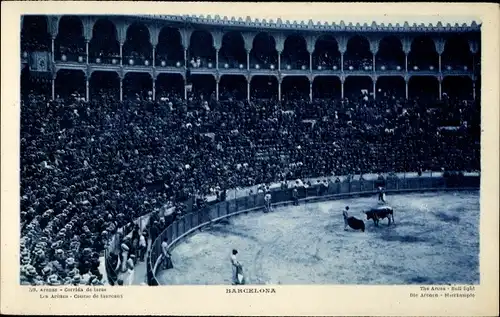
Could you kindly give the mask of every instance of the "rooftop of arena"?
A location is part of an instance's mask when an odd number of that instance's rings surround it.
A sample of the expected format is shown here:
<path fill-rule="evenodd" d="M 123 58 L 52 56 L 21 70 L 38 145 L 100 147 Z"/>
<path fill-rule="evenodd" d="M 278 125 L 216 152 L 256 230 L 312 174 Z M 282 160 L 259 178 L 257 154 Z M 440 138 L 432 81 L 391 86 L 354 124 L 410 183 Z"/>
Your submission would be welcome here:
<path fill-rule="evenodd" d="M 267 18 L 253 18 L 249 16 L 243 17 L 213 15 L 189 15 L 137 15 L 137 17 L 148 19 L 159 19 L 174 22 L 210 24 L 216 26 L 220 25 L 233 26 L 263 27 L 276 28 L 287 28 L 305 30 L 358 30 L 385 31 L 383 30 L 414 31 L 430 30 L 441 31 L 465 31 L 480 30 L 480 25 L 474 20 L 460 23 L 456 22 L 452 23 L 439 21 L 426 23 L 413 23 L 406 21 L 402 23 L 387 23 L 372 21 L 371 23 L 367 22 L 353 22 L 348 20 L 326 21 L 312 20 L 296 20 L 277 18 L 265 19 Z"/>

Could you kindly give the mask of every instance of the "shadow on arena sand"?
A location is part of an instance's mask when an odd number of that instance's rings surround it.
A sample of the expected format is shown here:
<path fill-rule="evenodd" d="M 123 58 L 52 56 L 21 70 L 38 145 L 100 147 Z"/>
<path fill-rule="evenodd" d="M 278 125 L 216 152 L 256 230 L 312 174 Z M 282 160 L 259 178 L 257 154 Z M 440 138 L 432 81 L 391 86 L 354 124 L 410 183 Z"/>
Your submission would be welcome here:
<path fill-rule="evenodd" d="M 407 194 L 388 196 L 388 202 L 395 210 L 395 226 L 388 226 L 386 218 L 376 228 L 371 220 L 367 222 L 362 211 L 376 205 L 376 198 L 359 198 L 276 208 L 270 213 L 252 213 L 235 217 L 223 223 L 215 224 L 186 239 L 173 250 L 174 269 L 158 273 L 161 284 L 231 284 L 230 252 L 233 247 L 239 250 L 239 260 L 243 265 L 247 284 L 479 284 L 479 192 L 442 192 L 440 193 Z M 365 221 L 367 232 L 343 231 L 342 211 L 346 205 L 350 206 L 350 214 Z"/>

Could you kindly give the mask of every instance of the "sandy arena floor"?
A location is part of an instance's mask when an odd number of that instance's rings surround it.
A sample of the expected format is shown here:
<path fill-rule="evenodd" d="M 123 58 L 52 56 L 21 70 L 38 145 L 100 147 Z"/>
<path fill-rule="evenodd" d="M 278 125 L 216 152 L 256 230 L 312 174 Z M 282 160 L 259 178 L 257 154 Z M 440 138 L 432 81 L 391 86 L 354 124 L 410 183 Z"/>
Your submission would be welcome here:
<path fill-rule="evenodd" d="M 377 205 L 376 197 L 360 198 L 276 208 L 273 212 L 266 214 L 261 212 L 238 216 L 229 220 L 229 224 L 217 224 L 188 238 L 172 250 L 174 269 L 158 273 L 160 284 L 231 284 L 230 251 L 236 247 L 246 276 L 247 284 L 455 284 L 479 284 L 479 191 L 473 192 L 447 192 L 387 196 L 388 203 L 395 208 L 395 226 L 387 227 L 387 219 L 382 220 L 380 227 L 374 227 L 373 222 L 367 222 L 362 211 Z M 350 208 L 350 215 L 365 220 L 366 229 L 364 233 L 343 229 L 342 211 L 347 204 Z"/>

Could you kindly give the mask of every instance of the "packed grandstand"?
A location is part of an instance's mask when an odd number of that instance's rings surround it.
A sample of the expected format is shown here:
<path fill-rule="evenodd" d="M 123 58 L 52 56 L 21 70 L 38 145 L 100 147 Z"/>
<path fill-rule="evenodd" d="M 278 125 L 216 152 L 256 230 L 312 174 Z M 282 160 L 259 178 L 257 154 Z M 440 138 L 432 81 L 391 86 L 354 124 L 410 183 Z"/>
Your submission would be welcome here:
<path fill-rule="evenodd" d="M 205 197 L 213 194 L 224 200 L 222 192 L 234 188 L 316 177 L 434 171 L 478 171 L 480 167 L 480 98 L 478 28 L 462 26 L 462 32 L 447 30 L 445 26 L 405 33 L 403 41 L 398 38 L 400 33 L 377 39 L 375 50 L 371 33 L 342 33 L 345 43 L 331 30 L 312 43 L 307 30 L 283 31 L 277 26 L 248 39 L 247 31 L 258 30 L 254 22 L 243 22 L 217 41 L 205 25 L 212 27 L 215 19 L 192 20 L 189 26 L 197 29 L 185 40 L 186 17 L 134 17 L 24 16 L 21 43 L 21 283 L 25 285 L 102 284 L 101 257 L 110 240 L 133 233 L 118 244 L 137 256 L 133 262 L 145 260 L 139 240 L 150 240 L 183 213 L 183 203 L 196 196 L 196 207 L 201 208 Z M 153 214 L 144 232 L 132 221 L 145 214 Z M 157 212 L 166 205 L 176 207 L 176 213 L 166 219 Z M 152 30 L 148 23 L 152 21 L 164 28 Z"/>

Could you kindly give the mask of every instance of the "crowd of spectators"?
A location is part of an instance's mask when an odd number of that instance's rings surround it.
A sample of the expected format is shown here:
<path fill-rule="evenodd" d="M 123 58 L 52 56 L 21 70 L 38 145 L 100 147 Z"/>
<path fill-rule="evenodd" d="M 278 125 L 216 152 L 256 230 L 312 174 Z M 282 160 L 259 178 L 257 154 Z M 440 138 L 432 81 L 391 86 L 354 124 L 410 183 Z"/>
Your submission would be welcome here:
<path fill-rule="evenodd" d="M 222 53 L 219 52 L 219 67 L 224 69 L 227 64 L 228 68 L 239 68 L 246 69 L 247 65 L 247 62 L 246 55 L 242 55 L 238 56 L 225 51 Z"/>
<path fill-rule="evenodd" d="M 336 65 L 336 69 L 340 70 L 340 56 L 336 56 L 332 54 L 324 53 L 322 54 L 317 55 L 319 56 L 313 56 L 313 67 L 317 70 L 319 66 L 323 69 L 332 69 Z"/>
<path fill-rule="evenodd" d="M 44 51 L 50 51 L 50 41 L 47 39 L 40 39 L 36 38 L 26 37 L 22 34 L 21 35 L 21 48 L 22 52 Z"/>
<path fill-rule="evenodd" d="M 359 58 L 355 57 L 357 58 L 345 59 L 344 60 L 344 70 L 353 70 L 372 71 L 373 69 L 373 59 L 367 57 L 363 58 Z"/>
<path fill-rule="evenodd" d="M 136 232 L 124 242 L 131 255 L 137 253 L 139 262 L 145 256 L 139 244 L 145 234 L 132 220 L 169 204 L 177 211 L 168 219 L 153 213 L 148 232 L 154 237 L 186 209 L 184 202 L 196 196 L 195 206 L 202 208 L 204 202 L 199 197 L 224 193 L 226 189 L 321 176 L 432 170 L 479 170 L 479 106 L 474 102 L 446 98 L 442 101 L 402 100 L 382 95 L 375 100 L 365 97 L 340 100 L 321 100 L 297 99 L 279 103 L 274 100 L 238 100 L 231 98 L 218 102 L 209 97 L 184 99 L 176 94 L 166 95 L 157 101 L 137 98 L 120 102 L 100 90 L 100 96 L 89 102 L 76 98 L 49 100 L 33 93 L 22 97 L 21 111 L 21 279 L 23 284 L 99 284 L 102 277 L 99 271 L 99 258 L 112 235 L 126 226 L 125 232 Z"/>

